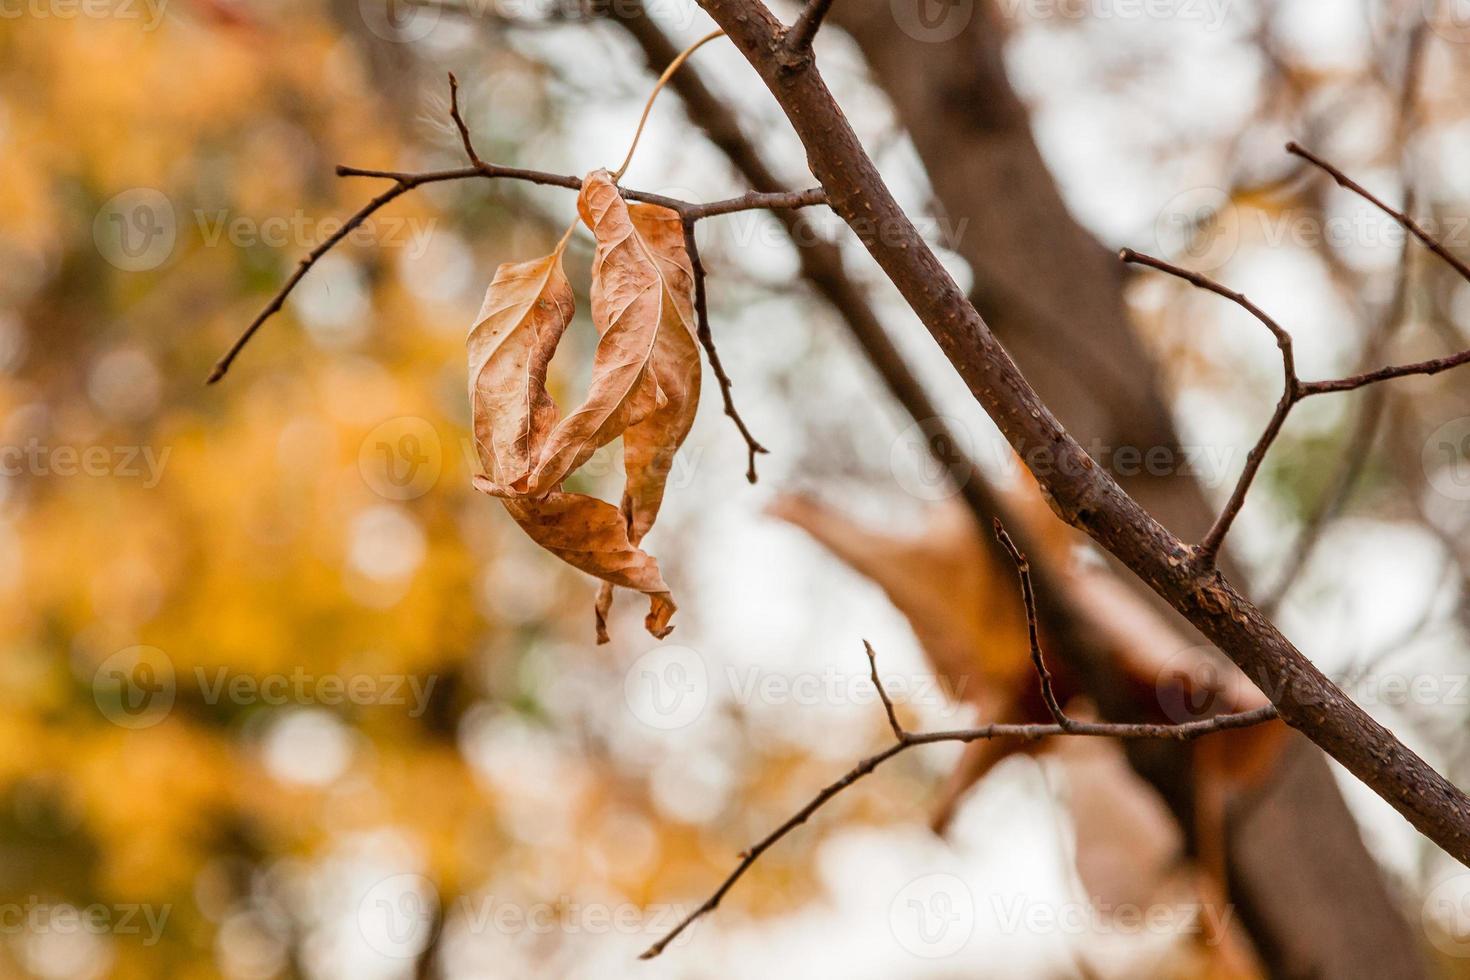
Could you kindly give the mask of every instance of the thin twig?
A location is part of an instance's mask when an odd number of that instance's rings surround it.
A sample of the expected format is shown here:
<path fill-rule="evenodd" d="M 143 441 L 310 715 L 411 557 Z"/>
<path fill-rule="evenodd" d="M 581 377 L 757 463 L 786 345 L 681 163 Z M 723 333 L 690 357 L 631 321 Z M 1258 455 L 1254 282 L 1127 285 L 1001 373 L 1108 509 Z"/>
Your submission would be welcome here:
<path fill-rule="evenodd" d="M 340 228 L 300 260 L 294 272 L 212 368 L 206 383 L 213 384 L 223 378 L 234 360 L 266 320 L 281 309 L 288 295 L 317 261 L 380 208 L 425 181 L 413 182 L 399 181 L 391 188 L 374 198 L 344 222 Z"/>
<path fill-rule="evenodd" d="M 1470 348 L 1452 355 L 1382 368 L 1377 370 L 1338 379 L 1302 383 L 1302 397 L 1353 390 L 1384 381 L 1410 376 L 1431 376 L 1470 362 Z"/>
<path fill-rule="evenodd" d="M 1054 692 L 1052 676 L 1045 663 L 1039 640 L 1039 628 L 1034 589 L 1031 577 L 1029 562 L 1010 537 L 999 518 L 995 517 L 993 521 L 994 534 L 1015 565 L 1020 582 L 1028 629 L 1028 636 L 1032 661 L 1037 674 L 1043 699 L 1054 720 L 1065 730 L 1070 732 L 1073 722 L 1065 713 Z"/>
<path fill-rule="evenodd" d="M 691 262 L 694 284 L 694 300 L 697 323 L 697 336 L 706 353 L 721 390 L 725 413 L 734 423 L 747 445 L 748 455 L 747 481 L 753 484 L 757 482 L 755 455 L 769 452 L 753 436 L 734 404 L 731 390 L 733 383 L 723 367 L 714 340 L 708 316 L 706 288 L 706 275 L 697 246 L 694 225 L 696 219 L 686 217 L 683 223 L 685 246 Z"/>
<path fill-rule="evenodd" d="M 1341 171 L 1311 151 L 1293 141 L 1286 145 L 1287 152 L 1306 160 L 1325 172 L 1340 186 L 1355 193 L 1388 215 L 1416 238 L 1434 254 L 1441 258 L 1466 280 L 1470 282 L 1470 266 L 1460 259 L 1407 214 L 1391 207 Z"/>
<path fill-rule="evenodd" d="M 1311 559 L 1326 527 L 1346 505 L 1366 467 L 1388 400 L 1387 389 L 1369 393 L 1356 418 L 1337 467 L 1317 507 L 1305 520 L 1286 565 L 1260 606 L 1268 617 L 1273 617 Z M 1417 196 L 1413 180 L 1406 165 L 1404 149 L 1410 142 L 1418 122 L 1418 97 L 1429 30 L 1429 16 L 1416 20 L 1408 34 L 1392 144 L 1399 149 L 1401 183 L 1405 186 L 1404 215 L 1413 215 Z M 1412 261 L 1410 240 L 1406 235 L 1399 248 L 1399 263 L 1393 299 L 1366 344 L 1359 367 L 1366 370 L 1377 361 L 1406 317 Z"/>
<path fill-rule="evenodd" d="M 665 198 L 653 201 L 653 196 L 645 194 L 634 199 L 658 203 L 677 211 L 683 217 L 695 220 L 732 213 L 753 210 L 793 210 L 827 203 L 827 195 L 822 187 L 815 187 L 797 191 L 769 192 L 750 191 L 735 197 L 702 204 L 698 204 Z M 637 192 L 625 192 L 626 197 Z"/>
<path fill-rule="evenodd" d="M 1195 552 L 1201 570 L 1212 570 L 1220 548 L 1270 447 L 1279 434 L 1287 417 L 1298 402 L 1312 396 L 1349 391 L 1401 377 L 1433 375 L 1470 362 L 1470 348 L 1444 357 L 1386 367 L 1338 379 L 1304 382 L 1297 376 L 1290 334 L 1242 294 L 1229 289 L 1207 277 L 1160 259 L 1125 248 L 1119 253 L 1122 261 L 1152 267 L 1235 302 L 1265 324 L 1275 337 L 1282 354 L 1284 380 L 1283 393 L 1264 431 L 1248 455 L 1246 465 L 1228 501 Z M 1431 250 L 1443 256 L 1444 249 L 1431 238 Z"/>
<path fill-rule="evenodd" d="M 812 817 L 826 803 L 894 757 L 914 747 L 943 742 L 967 743 L 984 739 L 1018 738 L 1030 741 L 1053 736 L 1113 737 L 1127 739 L 1165 739 L 1189 741 L 1209 734 L 1248 727 L 1271 721 L 1278 716 L 1272 704 L 1260 708 L 1177 724 L 1122 724 L 1066 720 L 1066 724 L 993 724 L 967 729 L 918 733 L 904 732 L 890 712 L 890 725 L 896 729 L 896 743 L 862 760 L 837 780 L 824 787 L 808 803 L 740 855 L 739 862 L 712 894 L 639 957 L 645 960 L 657 957 L 693 923 L 716 909 L 725 896 L 765 852 Z M 876 662 L 870 645 L 867 649 L 876 678 Z M 884 695 L 885 707 L 891 704 Z"/>
<path fill-rule="evenodd" d="M 1303 386 L 1296 373 L 1293 347 L 1290 335 L 1268 315 L 1241 293 L 1229 289 L 1205 276 L 1160 259 L 1125 248 L 1119 254 L 1123 262 L 1151 267 L 1177 277 L 1197 287 L 1217 294 L 1237 304 L 1263 323 L 1273 335 L 1282 356 L 1284 381 L 1282 394 L 1265 429 L 1248 454 L 1246 464 L 1228 501 L 1196 549 L 1196 557 L 1202 568 L 1213 569 L 1224 539 L 1243 505 L 1251 485 L 1266 455 L 1294 405 L 1303 397 Z"/>
<path fill-rule="evenodd" d="M 897 717 L 894 705 L 881 681 L 876 664 L 876 654 L 871 644 L 865 638 L 863 642 L 869 662 L 871 678 L 884 707 L 891 730 L 898 741 L 903 741 L 905 733 Z"/>
<path fill-rule="evenodd" d="M 458 99 L 458 83 L 454 72 L 449 72 L 448 76 L 450 87 L 450 111 L 452 120 L 455 124 L 460 136 L 466 154 L 471 163 L 477 167 L 485 166 L 473 145 L 470 133 L 460 111 Z"/>
<path fill-rule="evenodd" d="M 785 35 L 784 44 L 789 54 L 801 56 L 808 52 L 823 21 L 834 0 L 808 0 L 795 22 Z"/>
<path fill-rule="evenodd" d="M 299 262 L 295 270 L 213 367 L 205 383 L 214 384 L 223 378 L 241 351 L 265 322 L 283 308 L 286 299 L 310 268 L 379 209 L 408 191 L 427 184 L 470 179 L 507 179 L 580 191 L 581 178 L 535 170 L 490 164 L 479 159 L 459 109 L 457 79 L 450 73 L 451 114 L 471 162 L 469 167 L 421 172 L 394 171 L 338 165 L 337 176 L 390 180 L 394 185 L 365 204 Z M 619 188 L 625 199 L 660 205 L 675 211 L 688 223 L 705 218 L 748 210 L 799 208 L 826 203 L 826 193 L 821 187 L 799 191 L 765 193 L 754 191 L 733 198 L 699 204 L 641 191 Z"/>

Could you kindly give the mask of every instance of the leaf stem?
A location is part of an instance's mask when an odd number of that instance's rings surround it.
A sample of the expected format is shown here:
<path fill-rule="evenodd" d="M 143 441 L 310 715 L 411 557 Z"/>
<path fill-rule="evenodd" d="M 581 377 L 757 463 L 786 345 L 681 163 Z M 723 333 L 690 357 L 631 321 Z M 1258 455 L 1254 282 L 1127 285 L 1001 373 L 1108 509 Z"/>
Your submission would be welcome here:
<path fill-rule="evenodd" d="M 695 51 L 705 44 L 724 35 L 724 30 L 715 30 L 699 39 L 686 48 L 668 65 L 655 84 L 647 99 L 635 133 L 624 160 L 612 176 L 615 183 L 620 180 L 630 164 L 654 102 L 659 92 L 678 69 Z"/>

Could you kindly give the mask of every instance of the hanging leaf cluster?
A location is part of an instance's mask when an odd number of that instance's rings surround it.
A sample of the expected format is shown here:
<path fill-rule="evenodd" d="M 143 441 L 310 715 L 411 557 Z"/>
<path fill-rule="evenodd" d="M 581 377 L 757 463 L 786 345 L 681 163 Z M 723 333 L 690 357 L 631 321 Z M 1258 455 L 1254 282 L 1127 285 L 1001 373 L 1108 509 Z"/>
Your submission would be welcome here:
<path fill-rule="evenodd" d="M 585 177 L 578 200 L 578 216 L 596 239 L 590 295 L 592 321 L 599 335 L 589 388 L 582 404 L 563 416 L 546 387 L 547 370 L 574 312 L 574 296 L 561 262 L 572 229 L 547 257 L 499 266 L 467 340 L 473 430 L 482 473 L 474 478 L 476 488 L 499 499 L 517 524 L 539 545 L 575 567 L 603 580 L 596 604 L 597 641 L 607 642 L 607 618 L 615 585 L 638 591 L 650 598 L 645 626 L 656 638 L 668 635 L 676 606 L 655 559 L 639 547 L 659 512 L 673 458 L 690 431 L 698 404 L 701 370 L 694 318 L 694 276 L 679 214 L 665 207 L 624 201 L 611 172 L 599 169 Z M 626 482 L 621 506 L 563 489 L 564 481 L 598 450 L 622 436 Z"/>

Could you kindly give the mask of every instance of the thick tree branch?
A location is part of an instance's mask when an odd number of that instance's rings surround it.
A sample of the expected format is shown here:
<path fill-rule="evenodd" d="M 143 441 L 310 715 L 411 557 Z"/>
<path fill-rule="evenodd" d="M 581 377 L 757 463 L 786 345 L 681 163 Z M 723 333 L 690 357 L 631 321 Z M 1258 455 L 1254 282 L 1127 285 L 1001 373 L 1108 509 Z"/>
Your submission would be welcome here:
<path fill-rule="evenodd" d="M 1009 329 L 1013 352 L 1056 411 L 1105 445 L 1180 446 L 1145 356 L 1134 341 L 1107 251 L 1072 221 L 1032 139 L 1026 114 L 1005 76 L 997 23 L 980 15 L 962 35 L 941 46 L 893 34 L 893 14 L 882 0 L 844 0 L 825 21 L 851 32 L 920 152 L 942 208 L 965 232 L 950 242 L 976 273 L 971 297 L 999 335 Z M 1365 848 L 1322 754 L 1298 735 L 1250 804 L 1236 809 L 1226 828 L 1230 886 L 1241 917 L 1273 975 L 1339 975 L 1354 969 L 1397 980 L 1421 980 L 1415 941 Z M 931 436 L 922 444 L 954 477 L 978 527 L 1011 510 L 962 451 L 963 444 L 908 367 L 835 246 L 817 233 L 802 210 L 771 213 L 790 233 L 803 275 L 817 296 L 828 303 L 894 400 Z M 1112 653 L 1075 607 L 1072 591 L 1053 581 L 1048 562 L 1032 566 L 1042 622 L 1106 721 L 1137 717 L 1139 692 L 1120 680 Z M 688 116 L 756 190 L 783 188 L 731 106 L 705 86 L 698 69 L 687 64 L 669 83 L 686 102 Z M 1187 838 L 1196 823 L 1192 745 L 1135 740 L 1123 744 L 1131 764 L 1169 806 Z M 1124 483 L 1167 527 L 1204 534 L 1213 517 L 1197 484 L 1178 474 L 1162 481 L 1134 477 Z M 680 50 L 653 21 L 634 10 L 609 22 L 632 36 L 656 77 Z M 1005 555 L 993 535 L 980 538 L 998 560 Z M 1006 519 L 1022 549 L 1024 523 Z M 1390 388 L 1373 386 L 1363 400 L 1371 403 Z M 1382 361 L 1368 353 L 1360 371 Z"/>
<path fill-rule="evenodd" d="M 890 395 L 928 436 L 921 442 L 936 464 L 951 474 L 960 497 L 980 528 L 999 515 L 1012 529 L 1009 533 L 1025 546 L 1024 522 L 1011 519 L 1012 503 L 994 492 L 986 476 L 963 450 L 966 443 L 914 373 L 875 311 L 864 288 L 847 273 L 839 247 L 824 238 L 802 210 L 786 209 L 771 212 L 793 242 L 802 274 L 817 295 L 830 305 Z M 1044 623 L 1067 651 L 1069 663 L 1106 717 L 1131 718 L 1139 708 L 1126 685 L 1119 684 L 1112 652 L 1090 629 L 1066 589 L 1055 584 L 1050 570 L 1045 564 L 1031 567 Z M 686 103 L 687 114 L 755 190 L 777 191 L 782 185 L 728 104 L 709 89 L 696 66 L 686 65 L 669 83 Z M 681 50 L 647 15 L 614 18 L 614 22 L 635 40 L 653 73 L 659 74 Z M 1142 773 L 1167 797 L 1170 786 L 1159 784 L 1161 779 L 1177 783 L 1177 777 L 1158 767 L 1145 766 Z M 993 536 L 980 537 L 998 560 L 1008 557 Z"/>
<path fill-rule="evenodd" d="M 1191 550 L 1162 527 L 1097 466 L 1044 405 L 898 205 L 813 65 L 793 72 L 774 55 L 784 28 L 755 0 L 699 0 L 764 81 L 794 127 L 833 209 L 847 222 L 934 337 L 980 403 L 1017 451 L 1045 447 L 1051 465 L 1033 467 L 1056 512 L 1120 560 L 1233 660 L 1270 697 L 1284 719 L 1312 739 L 1451 855 L 1470 864 L 1470 800 L 1339 690 L 1217 571 L 1199 563 Z"/>

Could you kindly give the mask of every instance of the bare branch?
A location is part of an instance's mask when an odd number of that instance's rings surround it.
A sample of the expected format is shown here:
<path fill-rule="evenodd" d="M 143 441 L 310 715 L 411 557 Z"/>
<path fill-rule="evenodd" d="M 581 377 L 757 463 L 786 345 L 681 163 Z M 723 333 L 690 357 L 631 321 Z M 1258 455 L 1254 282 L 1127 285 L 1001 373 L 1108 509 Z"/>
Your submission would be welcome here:
<path fill-rule="evenodd" d="M 806 56 L 825 17 L 834 0 L 808 0 L 798 18 L 786 33 L 783 42 L 788 55 L 798 57 Z"/>
<path fill-rule="evenodd" d="M 1470 798 L 1339 689 L 1219 572 L 1192 559 L 1191 550 L 1134 500 L 1087 453 L 1036 392 L 901 208 L 814 64 L 793 72 L 779 48 L 786 28 L 757 0 L 698 0 L 762 79 L 801 141 L 811 170 L 828 192 L 830 206 L 848 224 L 944 352 L 973 395 L 1018 453 L 1040 444 L 1048 448 L 1048 465 L 1031 468 L 1054 510 L 1065 521 L 1088 534 L 1187 619 L 1269 693 L 1280 714 L 1377 793 L 1426 836 L 1463 863 L 1470 863 Z"/>
<path fill-rule="evenodd" d="M 900 742 L 879 753 L 862 760 L 841 778 L 822 789 L 812 800 L 760 841 L 741 853 L 739 863 L 708 899 L 679 922 L 672 930 L 642 953 L 640 959 L 646 960 L 655 958 L 694 922 L 716 909 L 726 894 L 763 853 L 792 831 L 804 823 L 819 809 L 834 797 L 870 773 L 884 762 L 911 747 L 910 743 Z"/>
<path fill-rule="evenodd" d="M 707 309 L 706 274 L 697 245 L 694 227 L 695 219 L 687 217 L 683 223 L 685 246 L 691 262 L 694 284 L 694 300 L 697 323 L 697 336 L 706 353 L 721 390 L 725 413 L 734 423 L 747 445 L 748 457 L 747 480 L 753 485 L 758 479 L 755 458 L 757 454 L 764 454 L 769 451 L 755 439 L 734 404 L 731 390 L 733 383 L 724 369 L 715 345 Z"/>
<path fill-rule="evenodd" d="M 1251 485 L 1270 447 L 1279 434 L 1288 416 L 1297 403 L 1311 396 L 1354 390 L 1380 382 L 1413 375 L 1433 375 L 1470 362 L 1470 349 L 1443 357 L 1383 368 L 1339 379 L 1304 382 L 1297 376 L 1290 334 L 1242 294 L 1231 290 L 1203 275 L 1182 268 L 1166 261 L 1125 248 L 1119 254 L 1124 262 L 1145 265 L 1175 276 L 1199 288 L 1213 292 L 1238 304 L 1264 323 L 1276 338 L 1282 354 L 1284 378 L 1283 393 L 1264 431 L 1248 455 L 1245 467 L 1226 505 L 1194 553 L 1205 569 L 1212 569 L 1225 536 L 1242 507 Z"/>
<path fill-rule="evenodd" d="M 1466 280 L 1470 282 L 1470 266 L 1456 256 L 1407 214 L 1391 207 L 1333 165 L 1294 141 L 1286 145 L 1287 152 L 1306 160 L 1325 172 L 1340 186 L 1351 191 L 1368 201 L 1398 223 L 1434 254 L 1441 258 Z"/>
<path fill-rule="evenodd" d="M 870 667 L 870 676 L 884 707 L 890 727 L 897 740 L 902 742 L 905 737 L 905 732 L 897 718 L 894 705 L 880 679 L 876 664 L 876 654 L 872 646 L 868 641 L 863 641 Z"/>
<path fill-rule="evenodd" d="M 967 743 L 984 739 L 1015 738 L 1030 741 L 1052 736 L 1070 736 L 1189 741 L 1215 733 L 1258 725 L 1278 718 L 1274 705 L 1178 724 L 1126 724 L 1083 722 L 1066 719 L 1053 724 L 993 724 L 967 729 L 921 733 L 906 732 L 899 725 L 888 697 L 879 683 L 879 690 L 897 740 L 893 745 L 860 761 L 841 777 L 823 788 L 804 806 L 739 856 L 739 862 L 709 897 L 639 956 L 645 960 L 657 957 L 693 923 L 716 909 L 729 891 L 767 850 L 807 821 L 828 802 L 892 758 L 916 746 L 947 742 Z M 876 658 L 871 646 L 865 643 L 875 683 L 877 677 Z"/>
<path fill-rule="evenodd" d="M 468 167 L 436 171 L 406 172 L 363 168 L 340 165 L 335 169 L 338 176 L 391 180 L 394 185 L 368 202 L 298 263 L 298 267 L 217 362 L 205 382 L 212 385 L 223 378 L 241 351 L 265 322 L 282 309 L 286 299 L 309 269 L 374 213 L 404 193 L 426 184 L 477 178 L 513 180 L 580 191 L 582 180 L 574 176 L 486 163 L 479 159 L 459 109 L 457 79 L 450 73 L 451 115 L 472 164 Z M 748 210 L 800 208 L 827 202 L 823 188 L 813 188 L 801 191 L 765 193 L 754 191 L 735 197 L 702 205 L 641 191 L 620 189 L 626 199 L 664 206 L 678 213 L 686 222 Z"/>
<path fill-rule="evenodd" d="M 1228 501 L 1196 549 L 1196 556 L 1205 568 L 1213 569 L 1224 540 L 1243 505 L 1252 483 L 1271 445 L 1278 435 L 1292 408 L 1303 396 L 1302 385 L 1296 373 L 1292 338 L 1278 323 L 1241 293 L 1229 289 L 1205 276 L 1160 259 L 1125 248 L 1119 254 L 1124 263 L 1145 265 L 1177 277 L 1197 287 L 1217 294 L 1237 304 L 1263 323 L 1275 338 L 1282 355 L 1284 379 L 1282 394 L 1265 429 L 1248 454 L 1246 464 Z"/>
<path fill-rule="evenodd" d="M 205 383 L 213 384 L 223 378 L 234 360 L 267 319 L 280 310 L 289 294 L 316 262 L 380 208 L 418 185 L 418 183 L 399 181 L 391 188 L 374 198 L 346 220 L 336 232 L 324 240 L 301 260 L 292 274 L 213 367 Z"/>
<path fill-rule="evenodd" d="M 996 516 L 993 520 L 993 528 L 996 538 L 1015 564 L 1020 582 L 1028 629 L 1028 636 L 1032 661 L 1038 676 L 1043 699 L 1054 720 L 1066 731 L 1071 731 L 1073 722 L 1065 713 L 1054 693 L 1051 674 L 1046 666 L 1039 641 L 1039 629 L 1034 590 L 1031 578 L 1029 562 L 1009 536 L 1000 519 Z"/>
<path fill-rule="evenodd" d="M 819 187 L 798 191 L 764 192 L 751 191 L 738 196 L 706 203 L 694 203 L 649 192 L 619 187 L 624 199 L 665 207 L 693 220 L 751 210 L 796 209 L 826 203 L 825 192 Z M 582 180 L 576 176 L 484 163 L 469 167 L 429 172 L 395 171 L 338 165 L 336 175 L 343 177 L 359 177 L 422 183 L 476 178 L 509 179 L 540 185 L 580 191 Z"/>
<path fill-rule="evenodd" d="M 694 220 L 726 214 L 752 210 L 793 210 L 827 203 L 825 189 L 818 187 L 797 191 L 769 192 L 751 191 L 736 197 L 703 204 L 696 204 L 668 199 L 651 203 L 663 203 L 680 213 L 682 217 Z M 648 200 L 651 196 L 645 195 L 633 199 Z"/>
<path fill-rule="evenodd" d="M 1302 397 L 1353 390 L 1384 381 L 1411 376 L 1430 376 L 1470 362 L 1470 348 L 1448 356 L 1382 368 L 1377 370 L 1339 379 L 1302 383 Z"/>
<path fill-rule="evenodd" d="M 468 128 L 461 114 L 458 99 L 458 83 L 454 72 L 448 72 L 450 88 L 450 111 L 452 120 L 455 124 L 461 138 L 466 155 L 473 166 L 480 167 L 484 166 L 473 145 Z"/>
<path fill-rule="evenodd" d="M 1326 526 L 1345 506 L 1366 467 L 1388 400 L 1386 389 L 1370 393 L 1355 420 L 1336 469 L 1318 505 L 1304 523 L 1284 568 L 1262 602 L 1263 611 L 1273 618 L 1311 558 Z M 1401 148 L 1407 146 L 1418 123 L 1418 98 L 1426 45 L 1429 35 L 1429 17 L 1417 19 L 1408 34 L 1392 144 Z M 1367 344 L 1360 364 L 1365 370 L 1373 364 L 1403 321 L 1408 302 L 1411 263 L 1410 242 L 1407 236 L 1400 245 L 1399 264 L 1392 301 Z M 1403 163 L 1401 151 L 1401 182 L 1406 186 L 1403 214 L 1413 215 L 1417 193 Z"/>

